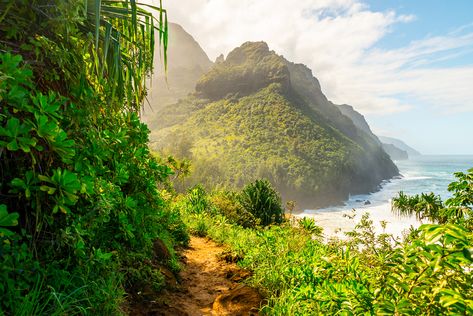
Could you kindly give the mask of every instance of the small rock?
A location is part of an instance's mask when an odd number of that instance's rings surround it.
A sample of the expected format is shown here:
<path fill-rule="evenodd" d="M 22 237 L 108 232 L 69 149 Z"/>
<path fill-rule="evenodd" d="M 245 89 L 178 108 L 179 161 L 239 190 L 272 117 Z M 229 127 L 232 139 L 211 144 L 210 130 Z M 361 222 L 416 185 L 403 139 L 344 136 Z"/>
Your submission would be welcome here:
<path fill-rule="evenodd" d="M 171 257 L 170 253 L 168 249 L 164 243 L 161 239 L 155 239 L 153 242 L 153 248 L 155 257 L 160 261 L 166 261 L 170 259 Z"/>
<path fill-rule="evenodd" d="M 245 285 L 241 285 L 237 287 L 224 293 L 219 295 L 215 300 L 212 307 L 212 312 L 217 315 L 232 315 L 236 316 L 241 315 L 241 316 L 254 315 L 258 315 L 258 310 L 259 310 L 262 299 L 257 291 Z"/>

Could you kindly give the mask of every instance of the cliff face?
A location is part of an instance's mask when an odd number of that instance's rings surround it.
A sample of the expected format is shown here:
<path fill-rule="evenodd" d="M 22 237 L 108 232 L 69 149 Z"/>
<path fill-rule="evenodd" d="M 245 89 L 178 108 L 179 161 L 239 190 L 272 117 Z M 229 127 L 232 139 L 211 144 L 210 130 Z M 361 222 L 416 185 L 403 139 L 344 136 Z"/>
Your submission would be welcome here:
<path fill-rule="evenodd" d="M 420 155 L 420 153 L 415 150 L 407 145 L 402 141 L 394 138 L 385 137 L 381 136 L 379 137 L 374 134 L 365 119 L 363 115 L 356 111 L 353 107 L 349 105 L 344 104 L 335 106 L 340 110 L 342 114 L 350 118 L 356 126 L 375 142 L 380 145 L 383 149 L 389 156 L 393 160 L 404 160 L 409 159 L 409 157 Z"/>
<path fill-rule="evenodd" d="M 307 66 L 292 63 L 270 50 L 265 42 L 248 42 L 232 51 L 225 60 L 221 60 L 198 80 L 194 94 L 173 105 L 164 108 L 157 114 L 163 124 L 161 129 L 153 131 L 152 138 L 158 148 L 187 156 L 194 162 L 194 174 L 189 181 L 195 183 L 202 182 L 211 185 L 241 186 L 246 182 L 262 177 L 268 178 L 281 192 L 286 200 L 296 200 L 301 207 L 317 207 L 339 202 L 347 198 L 348 194 L 364 193 L 375 190 L 381 181 L 398 174 L 398 170 L 383 149 L 375 136 L 359 127 L 336 106 L 329 101 L 322 92 L 319 83 Z"/>
<path fill-rule="evenodd" d="M 354 109 L 352 106 L 345 104 L 341 104 L 343 105 L 335 105 L 340 111 L 343 115 L 351 119 L 354 124 L 358 129 L 362 131 L 376 143 L 381 144 L 381 143 L 376 135 L 372 132 L 370 127 L 365 119 L 365 117 Z"/>

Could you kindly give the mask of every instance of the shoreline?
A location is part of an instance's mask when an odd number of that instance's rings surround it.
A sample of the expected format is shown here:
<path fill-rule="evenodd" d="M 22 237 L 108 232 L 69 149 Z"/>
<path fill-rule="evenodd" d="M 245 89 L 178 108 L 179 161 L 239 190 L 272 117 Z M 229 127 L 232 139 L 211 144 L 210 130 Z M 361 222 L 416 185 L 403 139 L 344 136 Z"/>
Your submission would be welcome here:
<path fill-rule="evenodd" d="M 409 217 L 401 217 L 397 216 L 391 212 L 391 205 L 389 201 L 382 204 L 372 205 L 350 209 L 340 209 L 306 210 L 294 215 L 297 218 L 309 217 L 314 219 L 319 226 L 323 228 L 323 233 L 326 238 L 336 237 L 342 239 L 346 238 L 345 233 L 353 230 L 356 225 L 360 221 L 363 214 L 368 213 L 377 234 L 386 233 L 392 234 L 395 237 L 402 237 L 404 232 L 412 226 L 417 227 L 423 224 L 413 216 Z M 386 227 L 383 229 L 381 222 L 386 222 Z"/>

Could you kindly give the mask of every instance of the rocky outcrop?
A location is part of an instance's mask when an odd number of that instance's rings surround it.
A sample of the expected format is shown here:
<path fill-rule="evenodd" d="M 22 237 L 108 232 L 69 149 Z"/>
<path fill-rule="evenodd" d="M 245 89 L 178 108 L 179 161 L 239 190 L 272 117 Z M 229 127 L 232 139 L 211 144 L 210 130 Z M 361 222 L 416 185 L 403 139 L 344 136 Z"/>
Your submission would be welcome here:
<path fill-rule="evenodd" d="M 269 50 L 268 45 L 264 42 L 258 42 L 254 43 L 248 42 L 230 52 L 225 60 L 215 64 L 210 71 L 200 78 L 196 86 L 196 92 L 198 96 L 213 100 L 217 100 L 225 97 L 231 95 L 245 96 L 253 93 L 273 83 L 280 83 L 284 89 L 288 89 L 290 85 L 290 76 L 289 71 L 283 60 Z"/>
<path fill-rule="evenodd" d="M 230 315 L 235 316 L 239 315 L 244 316 L 254 315 L 254 316 L 258 315 L 259 308 L 258 308 L 261 303 L 262 299 L 258 292 L 254 289 L 244 285 L 241 285 L 237 287 L 224 293 L 219 295 L 215 300 L 212 306 L 212 312 L 216 315 Z"/>

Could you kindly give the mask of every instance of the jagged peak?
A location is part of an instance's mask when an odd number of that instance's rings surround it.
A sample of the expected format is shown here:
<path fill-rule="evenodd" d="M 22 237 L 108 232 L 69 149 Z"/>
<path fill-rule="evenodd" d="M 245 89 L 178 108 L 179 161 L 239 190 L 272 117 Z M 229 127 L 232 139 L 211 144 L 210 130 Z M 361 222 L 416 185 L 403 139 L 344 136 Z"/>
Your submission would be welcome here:
<path fill-rule="evenodd" d="M 257 42 L 245 42 L 240 46 L 232 50 L 228 55 L 225 61 L 232 64 L 240 64 L 245 62 L 249 60 L 253 61 L 257 61 L 272 53 L 272 54 L 276 54 L 274 52 L 270 51 L 267 43 L 263 41 Z"/>
<path fill-rule="evenodd" d="M 248 95 L 268 86 L 273 83 L 277 83 L 282 85 L 284 89 L 289 89 L 290 85 L 290 75 L 287 66 L 287 61 L 273 51 L 270 51 L 267 43 L 262 42 L 247 42 L 236 48 L 230 52 L 225 60 L 219 58 L 219 62 L 215 63 L 209 72 L 202 76 L 196 86 L 196 92 L 202 96 L 211 99 L 217 99 L 222 98 L 229 94 L 233 94 L 237 93 L 241 96 Z"/>

